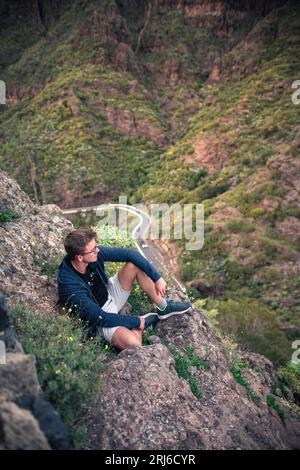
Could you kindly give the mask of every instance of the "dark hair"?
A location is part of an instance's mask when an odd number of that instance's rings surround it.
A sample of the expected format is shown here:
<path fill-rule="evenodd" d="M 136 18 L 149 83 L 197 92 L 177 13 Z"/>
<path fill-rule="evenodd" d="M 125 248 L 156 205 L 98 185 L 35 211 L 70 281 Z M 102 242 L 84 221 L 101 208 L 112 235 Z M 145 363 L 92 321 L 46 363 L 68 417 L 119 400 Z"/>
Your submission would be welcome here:
<path fill-rule="evenodd" d="M 89 229 L 77 229 L 68 234 L 64 240 L 64 246 L 66 251 L 71 258 L 74 259 L 76 255 L 79 255 L 83 253 L 87 244 L 92 240 L 96 238 L 97 234 L 93 231 Z"/>

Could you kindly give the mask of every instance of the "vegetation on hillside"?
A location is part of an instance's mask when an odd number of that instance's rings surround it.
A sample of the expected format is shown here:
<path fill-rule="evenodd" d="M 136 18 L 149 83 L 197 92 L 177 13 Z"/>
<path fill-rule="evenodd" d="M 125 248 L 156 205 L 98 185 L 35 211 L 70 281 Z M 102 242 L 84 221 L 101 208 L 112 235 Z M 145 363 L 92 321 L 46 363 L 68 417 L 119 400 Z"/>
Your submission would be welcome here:
<path fill-rule="evenodd" d="M 222 18 L 212 16 L 208 22 L 201 15 L 189 18 L 163 7 L 152 8 L 150 21 L 146 22 L 144 8 L 132 11 L 125 4 L 111 0 L 104 2 L 94 0 L 90 2 L 67 2 L 49 14 L 47 25 L 43 24 L 36 13 L 21 10 L 23 41 L 20 45 L 20 32 L 18 22 L 9 21 L 1 37 L 2 77 L 7 84 L 9 108 L 0 114 L 1 134 L 0 166 L 15 176 L 24 190 L 40 203 L 53 202 L 68 206 L 76 201 L 77 205 L 86 201 L 101 202 L 115 197 L 122 192 L 130 196 L 155 172 L 155 165 L 161 152 L 178 131 L 182 132 L 188 118 L 198 105 L 199 97 L 198 92 L 208 75 L 214 58 L 237 42 L 248 31 L 255 20 L 255 14 L 250 12 L 241 20 L 229 15 L 227 27 L 231 32 L 225 40 L 221 32 L 217 32 Z M 18 53 L 6 58 L 14 41 Z M 141 38 L 138 31 L 144 26 Z"/>
<path fill-rule="evenodd" d="M 103 366 L 106 352 L 99 346 L 99 338 L 91 338 L 87 339 L 80 320 L 72 320 L 67 316 L 67 312 L 56 317 L 38 316 L 22 307 L 18 307 L 11 311 L 13 322 L 17 333 L 26 353 L 35 354 L 38 378 L 42 389 L 44 398 L 50 402 L 58 412 L 62 420 L 67 427 L 72 447 L 76 448 L 82 444 L 86 436 L 86 430 L 81 422 L 88 408 L 94 403 L 99 385 L 100 372 Z"/>
<path fill-rule="evenodd" d="M 299 109 L 291 102 L 292 91 L 291 84 L 300 74 L 299 55 L 300 42 L 299 6 L 288 4 L 270 14 L 259 22 L 245 40 L 223 57 L 221 71 L 222 79 L 218 84 L 204 86 L 201 91 L 203 98 L 201 108 L 190 121 L 185 136 L 161 155 L 156 171 L 151 174 L 149 180 L 135 195 L 136 199 L 159 203 L 203 203 L 205 208 L 205 242 L 202 250 L 187 252 L 184 247 L 186 240 L 177 241 L 181 254 L 181 275 L 184 281 L 196 281 L 209 287 L 219 286 L 221 291 L 217 298 L 222 302 L 237 301 L 242 315 L 246 302 L 255 301 L 258 318 L 267 307 L 274 312 L 291 340 L 299 336 L 300 290 L 300 243 L 299 232 L 290 233 L 290 227 L 299 223 L 300 213 L 297 173 L 296 165 L 299 152 Z M 203 167 L 203 154 L 198 153 L 199 144 L 205 143 L 201 148 L 206 153 L 208 147 L 215 145 L 219 153 L 222 165 L 217 161 L 212 168 Z M 227 323 L 225 316 L 221 325 L 226 329 L 231 329 L 232 319 Z M 292 351 L 286 343 L 284 357 Z M 236 322 L 235 329 L 239 328 L 239 318 Z M 264 347 L 259 348 L 260 352 L 265 352 Z M 172 174 L 172 185 L 168 176 Z"/>

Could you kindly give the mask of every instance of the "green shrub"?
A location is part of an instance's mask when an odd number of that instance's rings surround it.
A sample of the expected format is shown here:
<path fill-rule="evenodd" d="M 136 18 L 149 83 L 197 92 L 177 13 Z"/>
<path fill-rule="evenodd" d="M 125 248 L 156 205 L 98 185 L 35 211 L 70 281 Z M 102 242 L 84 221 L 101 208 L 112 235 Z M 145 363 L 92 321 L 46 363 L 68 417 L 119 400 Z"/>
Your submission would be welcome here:
<path fill-rule="evenodd" d="M 267 400 L 267 405 L 275 410 L 282 421 L 284 422 L 284 420 L 285 416 L 283 411 L 279 405 L 278 404 L 275 397 L 273 395 L 269 394 L 267 397 L 266 402 Z"/>
<path fill-rule="evenodd" d="M 230 367 L 230 370 L 236 381 L 238 383 L 244 387 L 246 388 L 248 397 L 254 402 L 259 400 L 259 396 L 253 391 L 249 382 L 243 377 L 242 373 L 242 369 L 247 368 L 248 364 L 245 362 L 241 362 L 237 363 L 232 363 Z"/>
<path fill-rule="evenodd" d="M 258 207 L 254 207 L 256 208 L 251 209 L 249 213 L 249 216 L 254 218 L 255 219 L 256 219 L 265 215 L 268 211 L 267 212 L 264 208 Z"/>
<path fill-rule="evenodd" d="M 194 354 L 191 346 L 186 347 L 183 351 L 183 354 L 179 353 L 174 347 L 169 346 L 169 349 L 175 361 L 175 367 L 177 372 L 179 376 L 185 379 L 189 384 L 192 392 L 197 398 L 201 398 L 201 392 L 194 378 L 188 369 L 191 367 L 196 367 L 199 371 L 200 369 L 207 370 L 209 369 L 207 361 L 200 358 Z"/>
<path fill-rule="evenodd" d="M 235 290 L 239 288 L 244 286 L 252 275 L 252 268 L 243 264 L 236 260 L 231 259 L 227 258 L 222 267 L 224 280 L 226 285 L 227 289 L 231 290 Z"/>
<path fill-rule="evenodd" d="M 273 243 L 267 240 L 261 240 L 260 243 L 260 247 L 263 252 L 264 250 L 265 255 L 269 258 L 274 259 L 278 253 L 278 247 Z"/>
<path fill-rule="evenodd" d="M 80 212 L 70 217 L 70 219 L 76 229 L 81 228 L 89 228 L 89 227 L 97 225 L 99 221 L 99 217 L 97 217 L 94 211 L 89 211 L 91 212 Z"/>
<path fill-rule="evenodd" d="M 297 218 L 300 219 L 300 208 L 296 207 L 286 207 L 285 210 L 285 216 L 292 216 Z"/>
<path fill-rule="evenodd" d="M 219 181 L 215 183 L 213 182 L 213 178 L 211 178 L 211 182 L 207 182 L 198 187 L 195 193 L 195 197 L 196 196 L 198 200 L 203 201 L 207 199 L 211 199 L 225 192 L 230 188 L 230 184 L 228 182 L 224 181 Z"/>
<path fill-rule="evenodd" d="M 8 223 L 12 221 L 16 220 L 21 217 L 20 216 L 20 215 L 10 210 L 5 210 L 1 212 L 0 213 L 0 223 Z"/>
<path fill-rule="evenodd" d="M 53 256 L 48 260 L 43 259 L 39 257 L 36 257 L 35 260 L 40 267 L 41 269 L 42 274 L 46 275 L 47 276 L 49 280 L 50 279 L 54 277 L 57 269 L 61 261 L 61 258 L 57 256 Z"/>
<path fill-rule="evenodd" d="M 247 239 L 246 239 L 242 241 L 242 247 L 246 249 L 248 249 L 252 247 L 253 245 L 253 240 Z"/>
<path fill-rule="evenodd" d="M 300 405 L 300 362 L 298 363 L 290 361 L 286 365 L 279 368 L 278 370 L 278 374 L 280 381 L 280 387 L 284 394 L 286 394 L 286 387 L 293 393 L 293 397 L 296 403 Z"/>
<path fill-rule="evenodd" d="M 262 195 L 260 192 L 256 191 L 251 191 L 253 192 L 247 192 L 243 193 L 240 195 L 239 206 L 241 211 L 243 215 L 248 215 L 251 209 L 262 199 Z"/>
<path fill-rule="evenodd" d="M 219 312 L 218 318 L 220 327 L 227 333 L 234 335 L 240 346 L 244 350 L 256 352 L 264 355 L 274 362 L 275 366 L 283 365 L 288 359 L 290 355 L 290 346 L 289 342 L 284 334 L 280 329 L 280 324 L 273 311 L 264 305 L 255 300 L 245 298 L 240 300 L 234 300 L 220 301 L 218 308 Z"/>
<path fill-rule="evenodd" d="M 203 177 L 207 176 L 207 172 L 206 170 L 201 168 L 196 172 L 191 173 L 188 177 L 187 183 L 187 187 L 190 191 L 196 188 L 199 183 Z"/>
<path fill-rule="evenodd" d="M 275 197 L 273 196 L 281 197 L 285 195 L 286 194 L 286 190 L 276 182 L 271 181 L 264 183 L 262 187 L 261 185 L 260 192 L 266 197 Z"/>
<path fill-rule="evenodd" d="M 101 245 L 113 247 L 130 247 L 134 246 L 134 239 L 128 232 L 124 230 L 120 230 L 117 226 L 103 225 L 99 225 L 93 228 L 96 230 L 98 243 Z"/>
<path fill-rule="evenodd" d="M 227 226 L 230 231 L 234 233 L 242 233 L 240 232 L 249 233 L 255 231 L 255 229 L 251 224 L 247 224 L 242 222 L 238 220 L 233 220 L 228 223 Z"/>
<path fill-rule="evenodd" d="M 61 418 L 68 428 L 71 444 L 75 448 L 83 443 L 85 430 L 78 423 L 86 407 L 91 405 L 96 394 L 99 383 L 99 376 L 104 360 L 104 353 L 101 349 L 97 338 L 85 339 L 84 333 L 79 320 L 75 323 L 67 316 L 59 316 L 55 317 L 35 314 L 20 307 L 11 310 L 14 327 L 26 353 L 31 353 L 35 355 L 38 378 L 42 389 L 44 398 L 50 402 L 58 412 Z"/>

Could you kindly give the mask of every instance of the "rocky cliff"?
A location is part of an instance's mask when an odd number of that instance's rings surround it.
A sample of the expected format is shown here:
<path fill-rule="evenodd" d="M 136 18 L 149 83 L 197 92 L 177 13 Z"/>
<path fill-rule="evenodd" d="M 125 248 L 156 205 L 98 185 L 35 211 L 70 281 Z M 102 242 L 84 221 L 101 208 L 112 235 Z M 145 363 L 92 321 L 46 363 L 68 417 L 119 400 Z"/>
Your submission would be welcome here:
<path fill-rule="evenodd" d="M 0 450 L 49 450 L 53 449 L 60 450 L 70 448 L 66 429 L 59 416 L 51 404 L 42 398 L 42 392 L 38 380 L 35 365 L 35 357 L 31 354 L 25 354 L 21 345 L 16 338 L 4 301 L 4 297 L 0 293 L 0 341 L 5 343 L 5 363 L 1 362 L 0 367 L 0 427 L 1 431 L 0 442 Z"/>
<path fill-rule="evenodd" d="M 46 273 L 45 267 L 54 258 L 63 256 L 63 247 L 62 243 L 65 233 L 72 228 L 72 224 L 61 216 L 61 210 L 56 206 L 36 206 L 32 202 L 9 175 L 1 171 L 1 184 L 0 211 L 3 216 L 7 215 L 9 222 L 0 222 L 0 271 L 1 289 L 9 306 L 13 298 L 13 303 L 22 302 L 37 311 L 44 311 L 50 314 L 54 312 L 53 306 L 56 300 L 56 291 L 52 281 Z"/>
<path fill-rule="evenodd" d="M 274 367 L 271 362 L 261 355 L 237 352 L 234 361 L 223 339 L 215 335 L 202 310 L 194 308 L 191 314 L 159 323 L 155 331 L 159 336 L 150 337 L 151 345 L 122 351 L 107 367 L 102 376 L 102 386 L 89 425 L 91 440 L 88 449 L 191 449 L 299 449 L 300 443 L 299 415 L 296 406 L 274 394 L 281 394 L 276 385 L 278 381 Z M 184 375 L 177 375 L 185 358 L 191 355 L 192 350 L 195 362 L 190 364 Z M 280 418 L 277 411 L 268 405 L 273 397 L 284 409 L 285 418 Z M 234 368 L 233 363 L 246 364 L 245 369 Z M 182 297 L 182 293 L 169 291 L 169 295 Z M 240 370 L 243 380 L 239 380 L 236 370 Z"/>
<path fill-rule="evenodd" d="M 202 309 L 194 308 L 190 314 L 171 318 L 156 327 L 155 335 L 149 338 L 149 345 L 123 351 L 118 355 L 112 353 L 107 357 L 106 366 L 101 375 L 101 384 L 96 402 L 89 410 L 84 419 L 89 432 L 88 449 L 299 449 L 300 443 L 299 412 L 291 394 L 290 400 L 283 398 L 275 369 L 270 361 L 260 355 L 241 352 L 232 348 L 223 336 L 214 332 Z M 47 283 L 36 260 L 36 255 L 47 257 L 58 254 L 64 232 L 72 226 L 62 218 L 53 206 L 40 208 L 32 204 L 12 178 L 1 172 L 2 191 L 0 200 L 1 214 L 18 214 L 19 218 L 1 223 L 1 287 L 11 307 L 20 302 L 33 309 L 37 315 L 57 315 L 54 309 L 55 286 Z M 1 407 L 0 418 L 2 448 L 61 448 L 67 445 L 61 427 L 55 428 L 58 418 L 41 398 L 32 355 L 23 353 L 22 348 L 16 341 L 2 301 L 0 328 L 7 344 L 7 365 L 1 365 L 0 386 Z M 181 292 L 169 290 L 168 295 L 177 298 L 185 297 Z"/>
<path fill-rule="evenodd" d="M 6 350 L 6 363 L 0 365 L 0 430 L 0 449 L 67 449 L 69 445 L 66 429 L 53 407 L 42 398 L 42 391 L 38 381 L 34 354 L 24 354 L 23 347 L 17 339 L 5 303 L 5 299 L 10 306 L 26 305 L 36 312 L 43 312 L 47 315 L 55 315 L 56 289 L 41 272 L 42 263 L 61 252 L 62 232 L 71 228 L 71 224 L 60 216 L 58 207 L 50 216 L 52 208 L 39 208 L 33 204 L 16 183 L 8 174 L 1 172 L 1 185 L 0 208 L 1 219 L 0 226 L 1 265 L 0 274 L 0 340 L 5 342 Z"/>

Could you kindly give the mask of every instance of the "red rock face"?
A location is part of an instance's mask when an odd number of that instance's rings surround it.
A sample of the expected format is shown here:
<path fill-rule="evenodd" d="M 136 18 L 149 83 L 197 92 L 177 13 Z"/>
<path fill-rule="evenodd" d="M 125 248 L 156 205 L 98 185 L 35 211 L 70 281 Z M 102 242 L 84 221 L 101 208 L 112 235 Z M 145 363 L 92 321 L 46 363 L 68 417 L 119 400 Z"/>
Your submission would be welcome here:
<path fill-rule="evenodd" d="M 203 136 L 196 139 L 193 144 L 194 153 L 184 157 L 184 160 L 188 163 L 192 164 L 193 167 L 198 168 L 204 168 L 209 174 L 213 173 L 222 169 L 225 165 L 227 161 L 227 157 L 225 151 L 221 149 L 220 142 L 218 138 Z"/>

